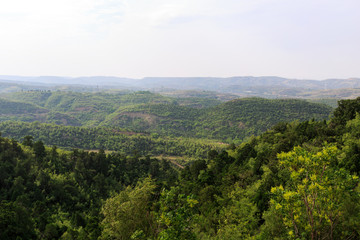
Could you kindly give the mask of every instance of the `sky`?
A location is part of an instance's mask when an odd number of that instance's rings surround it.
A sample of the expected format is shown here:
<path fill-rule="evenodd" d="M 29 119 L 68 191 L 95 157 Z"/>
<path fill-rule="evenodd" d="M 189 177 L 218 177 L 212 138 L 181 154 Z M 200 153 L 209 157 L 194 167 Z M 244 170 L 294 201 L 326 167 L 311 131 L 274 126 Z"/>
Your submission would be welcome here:
<path fill-rule="evenodd" d="M 0 0 L 0 75 L 45 76 L 113 76 L 134 78 L 151 77 L 214 77 L 249 76 L 276 76 L 300 79 L 316 79 L 360 77 L 360 0 L 354 0 L 30 0 Z"/>

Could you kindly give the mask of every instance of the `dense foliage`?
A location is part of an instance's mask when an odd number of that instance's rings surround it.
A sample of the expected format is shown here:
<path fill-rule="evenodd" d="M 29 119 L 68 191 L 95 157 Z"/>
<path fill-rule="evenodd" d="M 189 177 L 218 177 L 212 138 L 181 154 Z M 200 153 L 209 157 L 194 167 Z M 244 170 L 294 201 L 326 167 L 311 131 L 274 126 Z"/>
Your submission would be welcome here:
<path fill-rule="evenodd" d="M 195 159 L 200 157 L 203 158 L 207 156 L 207 152 L 214 149 L 217 150 L 223 149 L 228 145 L 211 140 L 177 137 L 179 138 L 160 137 L 155 134 L 144 134 L 127 131 L 122 129 L 101 127 L 91 128 L 68 126 L 41 123 L 37 122 L 30 123 L 24 122 L 7 121 L 0 123 L 0 130 L 4 136 L 13 138 L 20 141 L 26 136 L 30 135 L 36 140 L 41 140 L 47 145 L 54 145 L 69 149 L 76 148 L 92 150 L 104 149 L 117 152 L 128 155 L 134 154 L 158 156 L 160 155 L 184 157 Z"/>
<path fill-rule="evenodd" d="M 233 100 L 209 109 L 199 120 L 202 124 L 195 129 L 203 136 L 207 136 L 206 131 L 210 133 L 212 138 L 224 139 L 228 138 L 241 140 L 245 136 L 258 135 L 280 122 L 301 121 L 312 119 L 327 119 L 332 111 L 330 107 L 323 105 L 306 102 L 301 100 L 287 99 L 273 100 L 257 98 L 248 98 L 246 99 L 241 99 Z M 201 131 L 200 129 L 205 129 L 205 131 Z"/>
<path fill-rule="evenodd" d="M 102 92 L 94 93 L 35 91 L 29 91 L 10 94 L 3 96 L 15 102 L 7 101 L 7 105 L 12 107 L 0 111 L 0 120 L 15 120 L 32 122 L 37 120 L 41 122 L 52 123 L 64 125 L 94 127 L 102 126 L 123 128 L 138 132 L 156 133 L 162 136 L 215 139 L 231 142 L 239 142 L 252 135 L 258 135 L 277 123 L 297 120 L 302 121 L 314 118 L 319 120 L 328 118 L 332 111 L 331 107 L 325 105 L 312 103 L 300 100 L 269 100 L 258 98 L 251 98 L 234 100 L 223 103 L 217 100 L 200 98 L 171 98 L 148 92 L 122 93 L 111 94 Z M 29 110 L 24 109 L 25 104 L 29 104 Z"/>
<path fill-rule="evenodd" d="M 360 233 L 360 139 L 360 114 L 359 99 L 340 101 L 339 106 L 331 120 L 279 123 L 259 136 L 253 137 L 237 146 L 232 145 L 225 151 L 209 150 L 207 157 L 190 162 L 182 169 L 175 170 L 169 162 L 148 157 L 130 156 L 114 153 L 110 154 L 89 152 L 81 150 L 66 152 L 54 148 L 46 148 L 41 141 L 35 141 L 27 135 L 20 146 L 15 140 L 0 138 L 0 164 L 1 204 L 0 227 L 6 225 L 0 231 L 6 239 L 112 239 L 360 239 Z"/>
<path fill-rule="evenodd" d="M 16 141 L 0 138 L 0 229 L 1 239 L 57 239 L 61 237 L 65 239 L 95 239 L 101 235 L 100 224 L 103 218 L 101 210 L 104 200 L 110 197 L 116 192 L 126 189 L 131 189 L 125 187 L 135 185 L 137 181 L 150 175 L 159 188 L 165 187 L 168 182 L 174 182 L 176 178 L 176 172 L 168 161 L 149 158 L 129 157 L 117 154 L 106 155 L 103 151 L 92 153 L 77 150 L 67 153 L 60 153 L 56 147 L 46 149 L 41 141 L 33 142 L 30 136 L 24 140 L 23 146 L 19 145 Z"/>

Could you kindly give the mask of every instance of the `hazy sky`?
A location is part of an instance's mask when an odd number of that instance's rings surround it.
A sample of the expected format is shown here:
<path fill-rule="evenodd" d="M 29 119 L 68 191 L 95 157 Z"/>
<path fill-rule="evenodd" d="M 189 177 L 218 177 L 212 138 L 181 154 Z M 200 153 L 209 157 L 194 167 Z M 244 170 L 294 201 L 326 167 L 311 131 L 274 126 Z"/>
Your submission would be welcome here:
<path fill-rule="evenodd" d="M 265 76 L 274 75 L 282 77 L 316 79 L 360 77 L 360 0 L 355 0 L 0 0 L 0 75 L 50 75 L 73 76 L 107 75 L 126 77 L 165 76 L 214 76 L 218 77 L 241 76 Z"/>

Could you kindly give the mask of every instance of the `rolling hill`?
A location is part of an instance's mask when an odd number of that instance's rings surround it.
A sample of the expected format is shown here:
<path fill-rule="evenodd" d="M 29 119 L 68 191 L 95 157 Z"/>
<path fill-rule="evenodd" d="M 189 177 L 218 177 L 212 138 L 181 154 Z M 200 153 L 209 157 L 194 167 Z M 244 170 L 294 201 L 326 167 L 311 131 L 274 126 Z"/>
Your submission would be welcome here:
<path fill-rule="evenodd" d="M 137 132 L 158 134 L 162 136 L 217 139 L 223 141 L 227 140 L 230 142 L 235 139 L 239 141 L 251 135 L 257 135 L 268 129 L 279 122 L 288 121 L 315 119 L 327 119 L 332 112 L 332 108 L 321 104 L 312 103 L 302 100 L 249 98 L 239 99 L 223 102 L 214 99 L 209 100 L 202 98 L 172 98 L 144 91 L 132 93 L 118 93 L 114 94 L 104 93 L 88 93 L 52 91 L 25 91 L 5 95 L 8 103 L 20 105 L 25 109 L 28 105 L 28 110 L 21 115 L 21 111 L 15 115 L 2 115 L 2 120 L 36 121 L 66 125 L 90 127 L 104 126 L 110 128 L 122 128 Z"/>
<path fill-rule="evenodd" d="M 306 98 L 335 97 L 340 99 L 349 98 L 356 98 L 360 93 L 360 78 L 315 80 L 307 80 L 291 79 L 273 76 L 264 76 L 260 77 L 246 76 L 230 77 L 226 78 L 208 77 L 148 77 L 141 79 L 135 79 L 104 76 L 76 77 L 76 78 L 53 76 L 27 77 L 19 76 L 0 76 L 0 93 L 5 92 L 11 92 L 25 90 L 68 90 L 80 92 L 94 92 L 105 91 L 109 92 L 118 91 L 136 91 L 143 90 L 162 93 L 169 95 L 175 95 L 182 91 L 188 92 L 190 91 L 197 92 L 197 95 L 203 95 L 203 92 L 216 92 L 219 97 L 224 94 L 229 96 L 234 95 L 241 97 L 250 97 L 254 96 L 266 98 Z M 225 99 L 230 98 L 225 96 Z"/>

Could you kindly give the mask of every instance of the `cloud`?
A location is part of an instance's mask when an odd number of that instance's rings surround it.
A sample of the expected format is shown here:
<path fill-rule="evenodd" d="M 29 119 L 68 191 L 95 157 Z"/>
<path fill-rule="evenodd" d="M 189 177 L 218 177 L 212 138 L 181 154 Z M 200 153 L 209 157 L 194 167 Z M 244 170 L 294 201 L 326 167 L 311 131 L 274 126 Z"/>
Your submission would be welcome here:
<path fill-rule="evenodd" d="M 221 1 L 217 0 L 153 0 L 151 1 L 145 0 L 62 0 L 13 0 L 0 2 L 0 26 L 3 30 L 3 35 L 15 34 L 25 36 L 49 33 L 54 34 L 58 37 L 61 35 L 75 35 L 88 33 L 97 34 L 99 30 L 101 33 L 113 31 L 117 28 L 136 29 L 163 27 L 192 22 L 204 18 L 210 18 L 220 16 L 224 16 L 251 10 L 264 1 L 225 0 Z"/>
<path fill-rule="evenodd" d="M 219 76 L 240 75 L 280 75 L 294 73 L 312 74 L 326 72 L 345 72 L 337 58 L 346 63 L 348 72 L 358 72 L 354 66 L 359 53 L 360 32 L 356 25 L 360 20 L 357 10 L 360 4 L 354 0 L 317 0 L 250 0 L 83 0 L 13 0 L 0 2 L 0 35 L 1 39 L 0 52 L 0 66 L 15 74 L 20 70 L 31 74 L 88 75 L 96 74 L 128 76 L 191 75 L 215 75 Z"/>

